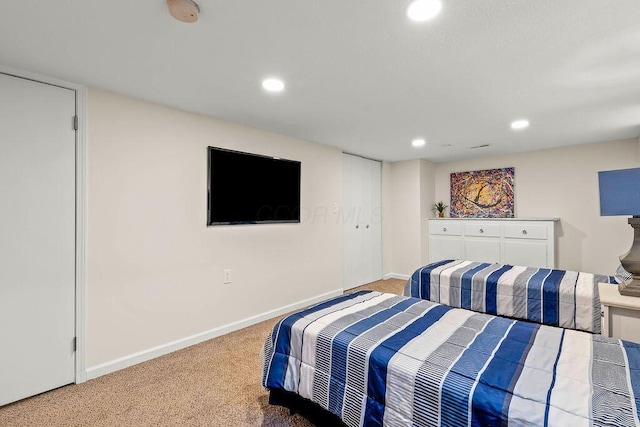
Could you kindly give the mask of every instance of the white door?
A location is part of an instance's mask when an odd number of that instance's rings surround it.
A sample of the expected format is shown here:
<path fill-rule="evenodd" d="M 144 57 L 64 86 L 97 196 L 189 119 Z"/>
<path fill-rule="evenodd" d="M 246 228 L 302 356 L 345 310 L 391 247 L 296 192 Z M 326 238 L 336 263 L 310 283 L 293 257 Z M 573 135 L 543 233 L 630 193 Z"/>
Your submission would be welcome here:
<path fill-rule="evenodd" d="M 506 264 L 524 266 L 553 268 L 553 265 L 548 266 L 547 257 L 547 241 L 505 239 L 504 246 L 504 255 L 505 253 L 504 262 Z"/>
<path fill-rule="evenodd" d="M 344 288 L 348 289 L 381 279 L 382 274 L 381 221 L 381 163 L 356 156 L 345 154 L 343 158 L 343 214 L 344 256 L 343 260 L 344 278 Z"/>
<path fill-rule="evenodd" d="M 362 284 L 382 279 L 382 231 L 381 222 L 382 218 L 381 213 L 381 163 L 379 162 L 366 159 L 358 159 L 363 162 L 361 166 L 363 175 L 363 192 L 365 195 L 363 202 L 364 210 L 366 214 L 360 229 L 363 235 L 363 243 L 362 250 L 364 263 Z"/>
<path fill-rule="evenodd" d="M 471 261 L 493 263 L 499 263 L 501 259 L 500 250 L 501 245 L 499 239 L 483 238 L 478 238 L 468 237 L 464 243 L 464 260 Z"/>
<path fill-rule="evenodd" d="M 74 382 L 75 290 L 75 135 L 73 124 L 75 113 L 75 91 L 6 75 L 0 73 L 0 344 L 0 406 L 8 403 Z"/>
<path fill-rule="evenodd" d="M 435 262 L 443 260 L 449 260 L 462 259 L 462 247 L 463 242 L 460 236 L 440 236 L 431 234 L 429 238 L 430 258 L 429 257 L 430 262 Z"/>
<path fill-rule="evenodd" d="M 360 246 L 361 248 L 359 226 L 362 214 L 360 211 L 362 195 L 359 184 L 358 171 L 354 156 L 343 155 L 343 206 L 342 210 L 343 226 L 343 278 L 344 288 L 347 289 L 358 285 L 353 285 L 353 283 L 360 283 L 362 279 L 359 277 L 362 270 L 362 258 L 360 255 Z"/>

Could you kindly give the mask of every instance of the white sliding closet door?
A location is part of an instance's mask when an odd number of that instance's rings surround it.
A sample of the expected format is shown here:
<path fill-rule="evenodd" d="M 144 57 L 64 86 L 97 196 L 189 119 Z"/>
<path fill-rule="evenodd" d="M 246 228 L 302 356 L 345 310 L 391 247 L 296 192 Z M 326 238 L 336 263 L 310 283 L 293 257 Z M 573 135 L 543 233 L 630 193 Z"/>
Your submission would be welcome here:
<path fill-rule="evenodd" d="M 345 290 L 381 279 L 382 273 L 381 200 L 381 166 L 379 162 L 347 154 L 343 154 L 343 174 L 344 186 L 343 191 L 344 263 L 344 274 L 343 281 Z"/>
<path fill-rule="evenodd" d="M 75 168 L 76 142 L 73 121 L 76 109 L 75 91 L 6 75 L 0 74 L 0 344 L 0 406 L 5 404 L 74 382 L 75 378 L 74 338 L 75 334 Z"/>

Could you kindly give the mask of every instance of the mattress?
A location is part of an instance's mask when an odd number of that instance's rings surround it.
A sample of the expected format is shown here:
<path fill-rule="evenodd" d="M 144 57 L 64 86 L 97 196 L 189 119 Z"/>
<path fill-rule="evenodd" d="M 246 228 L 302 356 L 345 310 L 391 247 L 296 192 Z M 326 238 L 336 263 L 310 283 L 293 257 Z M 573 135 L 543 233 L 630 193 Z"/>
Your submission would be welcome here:
<path fill-rule="evenodd" d="M 287 316 L 277 323 L 267 338 L 262 351 L 264 388 L 291 392 L 310 400 L 336 415 L 349 426 L 427 426 L 432 425 L 471 426 L 633 426 L 639 424 L 640 369 L 640 345 L 579 331 L 508 318 L 456 308 L 417 298 L 367 291 L 362 291 L 332 299 Z"/>
<path fill-rule="evenodd" d="M 416 270 L 406 284 L 403 295 L 421 298 L 448 305 L 486 313 L 532 321 L 549 325 L 600 333 L 601 325 L 601 310 L 598 289 L 598 282 L 611 282 L 611 277 L 583 272 L 456 260 L 445 260 L 429 264 Z"/>

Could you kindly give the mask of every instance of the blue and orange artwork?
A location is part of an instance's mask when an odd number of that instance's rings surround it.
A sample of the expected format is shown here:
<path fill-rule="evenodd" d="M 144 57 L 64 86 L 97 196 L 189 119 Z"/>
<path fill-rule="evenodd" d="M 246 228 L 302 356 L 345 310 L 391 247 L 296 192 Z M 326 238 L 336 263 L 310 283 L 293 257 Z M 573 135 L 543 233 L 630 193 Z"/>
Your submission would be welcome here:
<path fill-rule="evenodd" d="M 450 179 L 451 195 L 450 217 L 502 218 L 514 218 L 514 167 L 506 168 L 484 170 L 465 172 L 451 173 Z"/>

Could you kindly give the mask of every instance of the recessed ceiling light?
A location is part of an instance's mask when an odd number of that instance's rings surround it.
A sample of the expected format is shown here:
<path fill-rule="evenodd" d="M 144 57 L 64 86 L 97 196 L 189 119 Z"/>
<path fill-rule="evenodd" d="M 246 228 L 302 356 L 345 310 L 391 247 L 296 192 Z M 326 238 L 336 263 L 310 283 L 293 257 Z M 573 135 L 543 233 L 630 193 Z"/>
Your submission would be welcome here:
<path fill-rule="evenodd" d="M 442 8 L 442 4 L 441 0 L 415 0 L 408 6 L 406 12 L 408 17 L 412 20 L 418 22 L 424 22 L 429 20 L 436 16 L 440 12 Z"/>
<path fill-rule="evenodd" d="M 426 141 L 423 139 L 419 138 L 412 140 L 412 146 L 415 147 L 422 147 L 426 145 Z"/>
<path fill-rule="evenodd" d="M 262 87 L 266 90 L 270 92 L 280 92 L 284 90 L 285 85 L 283 81 L 277 78 L 265 78 L 262 83 Z"/>
<path fill-rule="evenodd" d="M 522 119 L 514 121 L 511 124 L 511 128 L 515 130 L 525 129 L 525 128 L 529 127 L 529 121 L 525 119 Z"/>
<path fill-rule="evenodd" d="M 197 22 L 200 10 L 198 5 L 192 0 L 167 0 L 167 5 L 169 9 L 171 15 L 176 19 L 182 22 L 189 23 Z"/>

